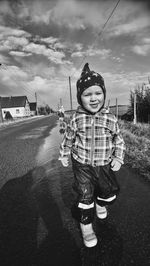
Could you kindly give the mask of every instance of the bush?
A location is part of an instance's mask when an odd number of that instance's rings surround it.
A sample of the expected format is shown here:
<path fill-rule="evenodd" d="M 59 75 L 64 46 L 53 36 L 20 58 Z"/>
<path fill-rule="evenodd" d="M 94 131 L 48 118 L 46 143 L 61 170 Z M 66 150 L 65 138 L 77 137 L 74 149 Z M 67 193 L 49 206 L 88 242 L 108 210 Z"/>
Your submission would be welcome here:
<path fill-rule="evenodd" d="M 126 149 L 125 164 L 132 168 L 137 169 L 139 173 L 146 177 L 150 180 L 150 125 L 146 124 L 140 124 L 142 123 L 135 124 L 127 122 L 119 121 L 120 126 L 122 134 L 126 144 Z"/>

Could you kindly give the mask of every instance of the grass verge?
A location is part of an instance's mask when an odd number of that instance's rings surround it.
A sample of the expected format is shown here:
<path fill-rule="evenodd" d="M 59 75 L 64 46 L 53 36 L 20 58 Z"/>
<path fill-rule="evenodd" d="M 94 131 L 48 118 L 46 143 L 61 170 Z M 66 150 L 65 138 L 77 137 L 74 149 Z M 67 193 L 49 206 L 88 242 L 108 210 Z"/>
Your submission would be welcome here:
<path fill-rule="evenodd" d="M 141 175 L 145 177 L 146 179 L 150 181 L 150 125 L 148 124 L 144 124 L 138 123 L 134 125 L 133 123 L 129 122 L 119 121 L 120 128 L 126 144 L 126 146 L 125 165 L 134 169 Z"/>

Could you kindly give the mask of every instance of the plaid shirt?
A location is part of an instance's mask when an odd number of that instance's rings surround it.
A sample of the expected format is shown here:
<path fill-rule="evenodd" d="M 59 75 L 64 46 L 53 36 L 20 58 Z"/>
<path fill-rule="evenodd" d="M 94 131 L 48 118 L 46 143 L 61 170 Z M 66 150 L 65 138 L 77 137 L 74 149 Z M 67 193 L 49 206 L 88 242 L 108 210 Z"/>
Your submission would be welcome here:
<path fill-rule="evenodd" d="M 71 153 L 74 159 L 83 164 L 89 164 L 94 166 L 105 165 L 109 163 L 114 157 L 123 164 L 125 145 L 124 141 L 120 133 L 117 120 L 115 116 L 107 111 L 106 109 L 103 109 L 99 112 L 93 115 L 88 113 L 83 109 L 79 107 L 76 112 L 73 116 L 70 123 L 67 127 L 64 137 L 60 147 L 60 158 L 67 156 Z"/>

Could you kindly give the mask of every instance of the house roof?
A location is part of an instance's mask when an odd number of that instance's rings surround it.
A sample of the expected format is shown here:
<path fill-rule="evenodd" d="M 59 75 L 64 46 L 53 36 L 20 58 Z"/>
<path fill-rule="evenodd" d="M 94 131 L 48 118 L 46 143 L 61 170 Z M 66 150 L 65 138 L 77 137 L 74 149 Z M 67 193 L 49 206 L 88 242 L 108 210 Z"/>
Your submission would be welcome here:
<path fill-rule="evenodd" d="M 1 108 L 10 108 L 21 107 L 25 107 L 26 101 L 28 101 L 27 97 L 25 96 L 13 96 L 9 97 L 1 97 Z"/>
<path fill-rule="evenodd" d="M 30 102 L 30 110 L 32 111 L 36 111 L 36 104 L 37 106 L 36 102 Z"/>

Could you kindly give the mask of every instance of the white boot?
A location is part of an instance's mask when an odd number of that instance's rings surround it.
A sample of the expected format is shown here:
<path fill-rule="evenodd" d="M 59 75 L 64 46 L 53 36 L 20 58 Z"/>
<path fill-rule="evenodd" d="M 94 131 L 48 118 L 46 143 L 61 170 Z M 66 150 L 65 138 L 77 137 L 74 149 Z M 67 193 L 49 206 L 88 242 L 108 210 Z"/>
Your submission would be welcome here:
<path fill-rule="evenodd" d="M 105 219 L 107 216 L 108 215 L 107 210 L 105 206 L 101 206 L 97 204 L 96 205 L 96 213 L 98 218 L 101 219 Z"/>
<path fill-rule="evenodd" d="M 85 225 L 81 223 L 80 222 L 80 226 L 83 238 L 84 243 L 86 247 L 92 247 L 96 246 L 97 242 L 97 238 L 94 232 L 92 225 L 92 223 Z"/>

